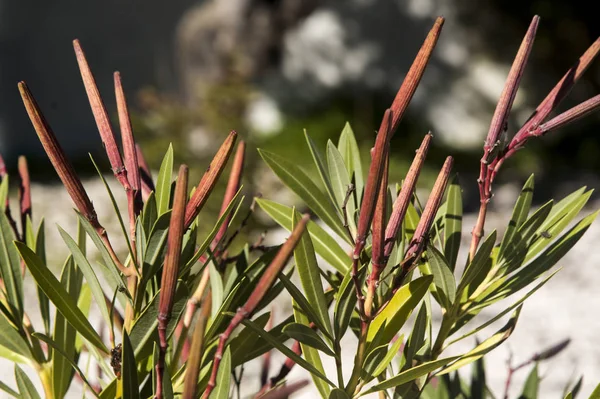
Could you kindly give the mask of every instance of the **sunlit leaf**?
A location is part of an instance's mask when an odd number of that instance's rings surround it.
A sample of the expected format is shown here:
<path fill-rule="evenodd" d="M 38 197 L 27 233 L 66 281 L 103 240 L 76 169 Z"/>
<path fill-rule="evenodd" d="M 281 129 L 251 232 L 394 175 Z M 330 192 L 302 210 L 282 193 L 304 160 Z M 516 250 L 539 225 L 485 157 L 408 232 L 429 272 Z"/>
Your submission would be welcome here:
<path fill-rule="evenodd" d="M 329 196 L 333 204 L 336 204 L 336 198 L 333 190 L 329 173 L 325 163 L 323 157 L 313 141 L 304 129 L 304 135 L 309 149 L 317 170 L 320 176 L 327 193 Z"/>
<path fill-rule="evenodd" d="M 89 263 L 86 257 L 76 243 L 62 228 L 58 227 L 60 234 L 73 256 L 74 260 L 79 267 L 85 278 L 85 279 L 89 286 L 93 296 L 107 325 L 110 325 L 110 317 L 106 303 L 104 294 L 99 281 L 92 267 Z"/>
<path fill-rule="evenodd" d="M 324 375 L 326 374 L 320 356 L 319 351 L 313 347 L 299 341 L 301 345 L 302 352 L 302 356 L 311 364 Z M 331 388 L 327 383 L 317 376 L 311 374 L 311 377 L 315 386 L 319 392 L 322 398 L 326 398 L 330 394 Z M 308 328 L 309 322 L 308 318 L 300 311 L 293 301 L 293 308 L 295 322 Z"/>
<path fill-rule="evenodd" d="M 401 328 L 414 309 L 419 303 L 427 291 L 429 285 L 433 281 L 433 276 L 423 276 L 404 285 L 397 291 L 389 302 L 370 324 L 367 336 L 367 341 L 371 342 L 379 330 L 384 324 L 385 331 L 381 338 L 380 344 L 390 342 L 393 337 Z"/>
<path fill-rule="evenodd" d="M 231 376 L 231 356 L 229 347 L 227 347 L 224 352 L 223 357 L 219 366 L 216 381 L 216 385 L 214 389 L 209 398 L 212 399 L 228 399 L 229 395 Z"/>
<path fill-rule="evenodd" d="M 18 389 L 21 397 L 29 399 L 41 399 L 41 398 L 34 385 L 25 372 L 17 365 L 15 365 L 15 377 Z"/>
<path fill-rule="evenodd" d="M 513 239 L 516 232 L 527 219 L 531 205 L 534 189 L 534 178 L 533 173 L 526 182 L 523 187 L 514 207 L 511 219 L 502 240 L 499 252 L 499 259 L 503 259 L 508 245 Z"/>
<path fill-rule="evenodd" d="M 377 384 L 376 384 L 369 389 L 361 393 L 360 397 L 370 393 L 388 389 L 407 383 L 436 370 L 457 359 L 459 357 L 449 357 L 442 359 L 426 362 L 402 372 L 395 376 Z"/>
<path fill-rule="evenodd" d="M 173 148 L 171 143 L 162 161 L 156 183 L 155 195 L 158 215 L 164 214 L 169 208 L 171 193 L 171 182 L 173 171 Z"/>
<path fill-rule="evenodd" d="M 338 144 L 338 149 L 342 156 L 346 165 L 346 169 L 355 183 L 358 201 L 357 205 L 360 205 L 360 200 L 364 187 L 364 178 L 360 154 L 357 142 L 353 131 L 349 123 L 347 121 L 341 133 Z"/>
<path fill-rule="evenodd" d="M 335 208 L 328 197 L 323 193 L 320 190 L 306 174 L 293 163 L 280 156 L 259 149 L 261 157 L 285 184 L 303 200 L 310 209 L 334 231 L 341 237 L 348 241 L 349 239 L 348 234 L 344 228 Z"/>
<path fill-rule="evenodd" d="M 521 308 L 520 305 L 513 314 L 505 326 L 495 333 L 494 335 L 482 342 L 469 352 L 463 355 L 455 362 L 438 373 L 436 374 L 439 376 L 449 373 L 458 369 L 479 359 L 494 349 L 507 339 L 513 332 L 520 314 Z"/>
<path fill-rule="evenodd" d="M 351 184 L 350 177 L 344 163 L 344 160 L 338 150 L 331 141 L 328 141 L 327 146 L 327 164 L 335 198 L 335 202 L 340 210 L 341 212 L 349 188 Z M 354 235 L 356 232 L 356 224 L 354 218 L 356 207 L 352 197 L 346 202 L 346 213 L 349 226 Z"/>
<path fill-rule="evenodd" d="M 449 309 L 455 299 L 456 293 L 456 284 L 454 276 L 443 254 L 433 246 L 429 246 L 427 249 L 427 258 L 430 269 L 433 276 L 433 283 L 435 286 L 438 294 L 441 294 L 442 300 L 442 305 L 447 309 Z"/>
<path fill-rule="evenodd" d="M 462 193 L 458 180 L 458 176 L 455 175 L 448 187 L 447 191 L 446 212 L 444 218 L 444 255 L 452 272 L 455 267 L 461 241 L 463 208 L 462 201 Z"/>
<path fill-rule="evenodd" d="M 79 309 L 75 301 L 70 296 L 53 274 L 49 271 L 36 254 L 24 244 L 16 241 L 15 244 L 36 282 L 44 291 L 48 297 L 61 313 L 78 332 L 92 344 L 102 351 L 108 354 L 108 350 L 95 330 L 91 325 L 88 320 Z"/>
<path fill-rule="evenodd" d="M 43 334 L 35 333 L 32 335 L 36 338 L 41 340 L 47 344 L 52 348 L 54 352 L 59 354 L 65 360 L 69 363 L 78 374 L 83 382 L 89 389 L 91 394 L 95 397 L 99 397 L 96 393 L 94 389 L 86 378 L 86 375 L 70 357 L 58 343 L 53 340 L 49 337 Z"/>
<path fill-rule="evenodd" d="M 276 339 L 270 334 L 258 326 L 253 322 L 247 319 L 244 319 L 243 324 L 257 333 L 285 356 L 291 359 L 299 366 L 322 379 L 330 385 L 333 386 L 335 385 L 324 375 L 312 365 L 302 358 L 294 353 L 293 351 Z"/>
<path fill-rule="evenodd" d="M 320 351 L 330 356 L 334 356 L 333 352 L 315 331 L 309 327 L 305 325 L 297 323 L 293 323 L 286 326 L 282 331 L 291 338 L 296 340 L 303 344 L 307 345 Z"/>
<path fill-rule="evenodd" d="M 350 267 L 351 263 L 351 259 L 348 255 L 332 237 L 316 223 L 309 221 L 307 227 L 309 233 L 316 252 L 331 265 L 337 270 L 345 274 Z M 259 206 L 280 225 L 288 231 L 292 231 L 292 208 L 275 202 L 263 199 L 256 199 Z"/>
<path fill-rule="evenodd" d="M 537 399 L 538 397 L 539 386 L 540 382 L 540 378 L 538 374 L 538 367 L 536 363 L 529 374 L 526 380 L 521 394 L 519 397 L 521 399 Z"/>
<path fill-rule="evenodd" d="M 305 232 L 294 249 L 294 258 L 300 279 L 308 302 L 311 306 L 319 319 L 320 323 L 326 330 L 331 337 L 333 332 L 330 322 L 328 310 L 321 279 L 320 272 L 312 242 L 309 233 Z M 293 227 L 299 222 L 301 216 L 298 212 L 294 211 L 293 220 Z"/>
<path fill-rule="evenodd" d="M 23 312 L 23 288 L 20 264 L 19 255 L 12 243 L 16 238 L 11 226 L 5 213 L 0 211 L 0 272 L 8 300 L 8 305 L 15 319 L 21 320 Z"/>

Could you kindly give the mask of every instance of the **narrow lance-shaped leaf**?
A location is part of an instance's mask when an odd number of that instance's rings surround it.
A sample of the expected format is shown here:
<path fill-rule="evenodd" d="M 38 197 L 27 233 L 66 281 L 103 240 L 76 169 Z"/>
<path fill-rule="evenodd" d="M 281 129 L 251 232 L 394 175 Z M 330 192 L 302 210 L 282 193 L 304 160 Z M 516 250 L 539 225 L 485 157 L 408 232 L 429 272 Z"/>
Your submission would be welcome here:
<path fill-rule="evenodd" d="M 169 209 L 171 197 L 171 182 L 173 171 L 173 146 L 170 144 L 162 160 L 157 178 L 155 196 L 157 211 L 159 216 L 165 214 Z"/>
<path fill-rule="evenodd" d="M 482 342 L 469 352 L 463 355 L 455 362 L 438 373 L 440 376 L 456 370 L 479 359 L 505 341 L 513 332 L 520 314 L 522 305 L 518 307 L 509 320 L 506 325 L 499 330 L 491 337 Z"/>
<path fill-rule="evenodd" d="M 392 134 L 397 129 L 402 118 L 419 84 L 439 37 L 444 21 L 444 17 L 438 17 L 413 62 L 390 108 L 393 112 L 393 121 L 391 125 L 391 130 Z"/>
<path fill-rule="evenodd" d="M 461 188 L 458 180 L 458 176 L 455 175 L 450 184 L 447 191 L 446 212 L 444 219 L 444 255 L 448 262 L 451 271 L 454 271 L 461 242 L 462 220 L 463 209 Z"/>
<path fill-rule="evenodd" d="M 433 135 L 429 132 L 424 138 L 418 150 L 406 176 L 400 192 L 394 203 L 388 224 L 386 228 L 385 239 L 385 250 L 384 255 L 387 259 L 391 255 L 395 241 L 405 216 L 415 189 L 418 178 L 429 149 Z"/>
<path fill-rule="evenodd" d="M 15 378 L 21 397 L 31 399 L 41 399 L 34 385 L 27 375 L 19 366 L 15 364 Z"/>
<path fill-rule="evenodd" d="M 42 263 L 38 256 L 24 244 L 16 241 L 15 244 L 36 282 L 44 291 L 49 298 L 61 313 L 82 336 L 104 353 L 108 353 L 108 351 L 98 334 L 91 325 L 88 320 L 79 309 L 75 302 L 52 273 Z"/>
<path fill-rule="evenodd" d="M 179 171 L 175 191 L 173 208 L 170 221 L 168 237 L 167 251 L 163 268 L 161 282 L 161 289 L 159 298 L 158 329 L 160 344 L 160 348 L 159 359 L 156 370 L 157 376 L 157 397 L 162 397 L 162 381 L 165 358 L 168 343 L 166 333 L 168 323 L 171 317 L 179 267 L 183 236 L 185 231 L 184 224 L 185 211 L 187 195 L 188 173 L 188 169 L 187 165 L 181 165 Z"/>
<path fill-rule="evenodd" d="M 237 132 L 231 131 L 217 152 L 210 164 L 207 170 L 201 179 L 186 208 L 184 227 L 189 227 L 200 211 L 206 202 L 227 162 L 231 153 L 237 137 Z"/>
<path fill-rule="evenodd" d="M 78 39 L 74 39 L 73 44 L 77 60 L 87 95 L 103 144 L 111 165 L 113 173 L 122 186 L 127 190 L 131 189 L 128 179 L 127 174 L 115 137 L 105 106 L 102 100 L 94 77 L 92 73 L 80 43 Z"/>
<path fill-rule="evenodd" d="M 355 186 L 356 190 L 357 204 L 359 206 L 364 186 L 364 179 L 360 154 L 357 142 L 351 127 L 347 121 L 339 138 L 338 149 L 342 156 L 346 165 L 346 169 L 350 174 L 350 178 L 354 177 Z"/>
<path fill-rule="evenodd" d="M 331 201 L 317 186 L 309 176 L 305 173 L 294 163 L 284 158 L 272 153 L 259 149 L 259 153 L 263 159 L 278 177 L 296 194 L 300 197 L 313 212 L 339 236 L 350 243 L 350 238 L 347 232 L 344 228 L 336 209 Z"/>
<path fill-rule="evenodd" d="M 309 221 L 307 228 L 316 252 L 331 265 L 337 270 L 345 274 L 349 269 L 351 263 L 351 259 L 334 238 L 316 223 L 312 221 Z M 292 208 L 269 200 L 256 198 L 256 203 L 280 225 L 288 231 L 292 231 Z"/>
<path fill-rule="evenodd" d="M 315 312 L 321 323 L 325 328 L 327 333 L 332 336 L 332 329 L 329 317 L 327 305 L 321 280 L 320 272 L 310 236 L 306 231 L 302 236 L 294 250 L 294 257 L 299 276 L 308 302 Z M 293 227 L 299 224 L 300 215 L 294 210 L 293 213 Z"/>
<path fill-rule="evenodd" d="M 122 368 L 123 390 L 123 399 L 140 399 L 136 360 L 127 331 L 123 330 L 122 358 Z"/>
<path fill-rule="evenodd" d="M 226 330 L 220 336 L 219 341 L 213 363 L 213 366 L 208 384 L 203 396 L 204 399 L 208 399 L 216 384 L 217 374 L 226 343 L 234 329 L 245 319 L 250 317 L 262 299 L 273 284 L 279 273 L 283 268 L 291 256 L 295 247 L 301 238 L 309 219 L 309 215 L 304 215 L 295 227 L 287 241 L 282 246 L 261 277 L 245 304 L 239 308 Z"/>

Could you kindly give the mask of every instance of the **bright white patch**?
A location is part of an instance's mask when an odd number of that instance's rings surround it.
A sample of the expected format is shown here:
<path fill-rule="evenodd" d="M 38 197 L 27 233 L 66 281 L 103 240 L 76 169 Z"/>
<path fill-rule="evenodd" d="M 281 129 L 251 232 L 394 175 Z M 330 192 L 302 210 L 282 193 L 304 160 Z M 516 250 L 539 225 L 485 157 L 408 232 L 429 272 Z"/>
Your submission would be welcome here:
<path fill-rule="evenodd" d="M 256 132 L 265 135 L 273 134 L 279 131 L 283 128 L 283 117 L 275 101 L 271 98 L 265 95 L 261 95 L 249 104 L 246 114 L 246 120 L 251 129 Z"/>

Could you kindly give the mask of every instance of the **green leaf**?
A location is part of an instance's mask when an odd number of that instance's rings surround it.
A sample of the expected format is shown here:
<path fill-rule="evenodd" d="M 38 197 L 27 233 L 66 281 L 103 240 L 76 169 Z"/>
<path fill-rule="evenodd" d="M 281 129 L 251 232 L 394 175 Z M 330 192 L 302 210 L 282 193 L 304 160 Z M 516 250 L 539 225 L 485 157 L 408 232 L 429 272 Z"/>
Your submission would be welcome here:
<path fill-rule="evenodd" d="M 327 328 L 323 323 L 323 321 L 300 291 L 290 280 L 284 273 L 279 273 L 279 278 L 282 283 L 286 289 L 302 311 L 303 311 L 310 321 L 314 322 L 321 332 L 327 336 L 328 338 L 332 338 L 331 334 Z M 327 318 L 327 323 L 329 320 Z"/>
<path fill-rule="evenodd" d="M 228 399 L 229 395 L 231 375 L 231 356 L 230 349 L 231 348 L 227 347 L 223 355 L 218 371 L 216 379 L 216 385 L 213 391 L 210 396 L 210 399 Z"/>
<path fill-rule="evenodd" d="M 272 345 L 276 349 L 284 355 L 292 360 L 299 366 L 310 372 L 312 374 L 320 378 L 331 386 L 335 386 L 325 375 L 313 366 L 282 343 L 276 339 L 270 334 L 256 325 L 253 321 L 245 319 L 242 322 L 245 326 L 251 329 Z"/>
<path fill-rule="evenodd" d="M 211 288 L 212 302 L 212 306 L 211 317 L 215 318 L 216 313 L 223 302 L 224 297 L 223 286 L 223 282 L 220 273 L 216 269 L 213 262 L 209 262 L 209 273 L 210 277 L 209 279 Z"/>
<path fill-rule="evenodd" d="M 333 204 L 336 204 L 336 199 L 334 191 L 331 184 L 331 180 L 322 156 L 320 152 L 313 141 L 304 129 L 304 136 L 316 167 L 319 174 L 326 190 Z"/>
<path fill-rule="evenodd" d="M 591 394 L 589 398 L 590 399 L 600 399 L 600 385 L 599 383 Z"/>
<path fill-rule="evenodd" d="M 527 219 L 528 214 L 531 207 L 534 189 L 534 175 L 532 174 L 528 179 L 524 185 L 514 207 L 512 215 L 501 244 L 498 257 L 501 259 L 505 258 L 505 253 L 508 245 L 513 239 L 517 231 Z"/>
<path fill-rule="evenodd" d="M 0 271 L 6 292 L 7 298 L 7 303 L 10 308 L 11 312 L 16 320 L 21 320 L 23 313 L 23 288 L 22 283 L 23 279 L 21 275 L 20 263 L 18 253 L 12 244 L 16 238 L 11 226 L 5 213 L 0 211 Z"/>
<path fill-rule="evenodd" d="M 0 210 L 3 214 L 5 212 L 6 206 L 9 190 L 9 176 L 5 175 L 0 183 Z"/>
<path fill-rule="evenodd" d="M 329 317 L 327 305 L 321 280 L 320 272 L 312 242 L 309 234 L 305 232 L 294 250 L 294 257 L 299 276 L 308 302 L 311 306 L 319 320 L 329 334 L 332 337 L 332 329 Z M 294 210 L 293 219 L 293 226 L 294 228 L 300 219 L 300 214 Z"/>
<path fill-rule="evenodd" d="M 524 385 L 523 390 L 518 399 L 537 399 L 538 397 L 540 379 L 538 373 L 538 366 L 536 362 L 527 378 Z"/>
<path fill-rule="evenodd" d="M 315 331 L 309 327 L 305 325 L 297 323 L 292 323 L 283 328 L 283 332 L 291 338 L 296 340 L 303 344 L 307 345 L 320 351 L 330 356 L 336 356 L 333 352 Z"/>
<path fill-rule="evenodd" d="M 171 194 L 171 180 L 173 172 L 173 147 L 171 143 L 162 161 L 156 183 L 155 195 L 157 207 L 157 211 L 159 216 L 165 213 L 169 209 Z"/>
<path fill-rule="evenodd" d="M 37 232 L 34 238 L 29 237 L 28 247 L 33 248 L 44 264 L 46 264 L 45 239 L 45 220 L 42 218 L 38 226 Z M 38 301 L 40 309 L 40 313 L 44 324 L 45 331 L 49 334 L 51 330 L 50 323 L 50 318 L 49 301 L 47 297 L 39 287 L 37 287 Z M 27 231 L 33 233 L 33 229 L 31 220 L 29 216 L 27 216 Z M 34 244 L 35 242 L 35 246 L 31 246 Z"/>
<path fill-rule="evenodd" d="M 136 358 L 141 360 L 150 355 L 152 349 L 150 344 L 158 339 L 158 335 L 157 331 L 158 323 L 157 319 L 159 302 L 159 292 L 151 299 L 150 303 L 136 320 L 130 331 L 129 336 Z M 167 338 L 172 334 L 181 315 L 184 309 L 189 295 L 187 287 L 179 282 L 175 294 L 171 318 L 167 326 Z"/>
<path fill-rule="evenodd" d="M 257 343 L 260 339 L 258 335 L 246 328 L 244 328 L 230 341 L 229 345 L 231 349 L 232 367 L 236 367 L 241 364 L 243 364 L 248 352 L 255 348 Z M 265 327 L 272 313 L 268 312 L 260 315 L 254 320 L 255 324 L 261 328 Z"/>
<path fill-rule="evenodd" d="M 37 255 L 23 243 L 15 242 L 18 250 L 36 282 L 42 289 L 55 306 L 76 330 L 93 345 L 103 352 L 108 354 L 109 352 L 96 331 L 91 325 L 88 320 L 78 308 L 76 303 L 60 283 L 41 261 Z"/>
<path fill-rule="evenodd" d="M 139 386 L 137 372 L 137 366 L 135 357 L 129 336 L 125 330 L 123 330 L 122 357 L 122 368 L 123 390 L 123 399 L 136 399 L 140 397 L 139 392 Z"/>
<path fill-rule="evenodd" d="M 86 378 L 86 376 L 77 365 L 57 342 L 56 342 L 49 337 L 43 334 L 39 333 L 33 333 L 33 336 L 38 339 L 39 339 L 47 344 L 52 348 L 54 352 L 59 354 L 62 358 L 68 362 L 71 366 L 78 374 L 85 385 L 89 388 L 92 395 L 97 398 L 99 397 L 95 390 Z"/>
<path fill-rule="evenodd" d="M 364 179 L 360 154 L 357 142 L 353 131 L 349 123 L 347 121 L 341 133 L 338 144 L 338 148 L 343 158 L 346 165 L 346 168 L 351 178 L 354 177 L 358 201 L 360 204 L 360 200 L 364 187 Z"/>
<path fill-rule="evenodd" d="M 456 174 L 450 183 L 447 191 L 446 212 L 444 216 L 444 255 L 447 260 L 451 271 L 454 271 L 459 251 L 461 240 L 463 207 L 461 189 L 458 181 L 458 177 Z"/>
<path fill-rule="evenodd" d="M 28 342 L 19 332 L 7 318 L 5 314 L 0 314 L 0 331 L 2 332 L 0 335 L 0 346 L 1 346 L 7 349 L 11 352 L 27 360 L 31 358 L 31 354 Z"/>
<path fill-rule="evenodd" d="M 350 242 L 348 234 L 344 228 L 335 208 L 329 199 L 313 182 L 311 178 L 307 175 L 293 163 L 280 156 L 259 149 L 261 157 L 284 183 L 305 202 L 308 207 L 335 232 L 344 239 Z"/>
<path fill-rule="evenodd" d="M 506 290 L 511 294 L 523 288 L 539 277 L 539 276 L 552 267 L 577 243 L 598 215 L 598 211 L 585 217 L 550 245 L 535 259 L 506 281 L 498 291 L 500 294 Z"/>
<path fill-rule="evenodd" d="M 484 241 L 481 245 L 470 263 L 466 267 L 457 288 L 457 296 L 461 299 L 461 294 L 472 285 L 478 285 L 485 277 L 490 269 L 483 267 L 489 262 L 490 256 L 494 247 L 496 239 L 496 231 L 494 230 Z"/>
<path fill-rule="evenodd" d="M 307 227 L 309 233 L 316 252 L 331 265 L 337 270 L 345 274 L 350 267 L 351 263 L 351 259 L 348 255 L 332 237 L 323 229 L 317 224 L 309 220 Z M 263 199 L 255 199 L 259 206 L 281 226 L 287 230 L 292 232 L 292 208 L 275 202 Z"/>
<path fill-rule="evenodd" d="M 507 339 L 513 332 L 519 317 L 522 306 L 519 306 L 504 327 L 498 331 L 491 337 L 482 342 L 469 352 L 461 356 L 458 360 L 442 370 L 436 375 L 440 376 L 456 370 L 479 359 L 489 352 L 494 349 Z"/>
<path fill-rule="evenodd" d="M 433 246 L 429 246 L 427 249 L 427 260 L 433 276 L 433 282 L 439 295 L 440 293 L 442 297 L 442 305 L 447 309 L 449 309 L 455 300 L 456 292 L 456 284 L 454 276 L 443 254 Z"/>
<path fill-rule="evenodd" d="M 336 304 L 334 310 L 334 335 L 337 342 L 339 342 L 347 330 L 357 300 L 351 274 L 353 272 L 349 269 L 346 273 L 337 291 Z"/>
<path fill-rule="evenodd" d="M 41 399 L 34 385 L 27 375 L 23 371 L 18 365 L 15 365 L 15 377 L 18 389 L 21 397 L 29 399 Z"/>
<path fill-rule="evenodd" d="M 421 307 L 417 316 L 406 346 L 404 350 L 404 363 L 403 370 L 408 369 L 413 364 L 413 360 L 416 354 L 426 341 L 428 337 L 426 336 L 428 323 L 430 322 L 428 318 L 426 304 L 424 303 Z"/>
<path fill-rule="evenodd" d="M 86 218 L 78 212 L 77 213 L 79 222 L 85 231 L 92 240 L 101 255 L 103 262 L 100 262 L 102 272 L 109 285 L 110 292 L 114 292 L 118 290 L 119 287 L 125 286 L 125 284 L 118 268 L 114 262 L 104 243 L 99 235 Z M 117 295 L 122 298 L 126 298 L 127 289 L 125 293 L 119 292 Z"/>
<path fill-rule="evenodd" d="M 532 289 L 525 295 L 517 301 L 507 307 L 501 312 L 494 317 L 473 330 L 454 340 L 453 340 L 447 344 L 448 346 L 463 339 L 473 335 L 487 327 L 507 314 L 520 305 L 529 297 L 535 292 L 549 281 L 560 269 L 558 269 L 552 273 L 548 276 L 536 286 Z M 470 311 L 472 312 L 476 311 L 480 307 L 476 306 Z M 455 329 L 451 330 L 451 334 L 452 334 L 461 327 L 459 326 Z M 489 306 L 487 303 L 485 306 Z"/>
<path fill-rule="evenodd" d="M 371 375 L 374 377 L 381 375 L 386 369 L 395 357 L 399 352 L 400 347 L 404 341 L 404 336 L 400 335 L 392 345 L 388 348 L 387 344 L 381 346 L 385 349 L 385 355 L 376 366 L 376 368 L 372 371 Z"/>
<path fill-rule="evenodd" d="M 343 159 L 341 155 L 330 139 L 327 144 L 327 159 L 328 167 L 336 203 L 341 212 L 349 188 L 351 184 L 350 178 Z M 346 212 L 349 228 L 355 235 L 356 231 L 355 215 L 356 209 L 355 204 L 351 196 L 346 205 Z"/>
<path fill-rule="evenodd" d="M 532 243 L 528 248 L 527 254 L 525 258 L 525 262 L 531 259 L 539 253 L 544 247 L 564 230 L 579 213 L 587 203 L 593 193 L 592 189 L 580 195 L 576 195 L 582 190 L 578 190 L 557 203 L 553 208 L 546 220 L 537 230 L 537 234 Z"/>
<path fill-rule="evenodd" d="M 20 397 L 19 393 L 15 391 L 7 385 L 1 381 L 0 382 L 0 389 L 8 394 L 13 397 L 19 399 Z"/>
<path fill-rule="evenodd" d="M 530 240 L 533 238 L 536 232 L 544 222 L 546 220 L 552 209 L 553 201 L 549 201 L 535 211 L 517 230 L 514 234 L 512 239 L 507 245 L 505 253 L 505 258 L 499 259 L 498 263 L 506 266 L 508 272 L 512 271 L 519 267 L 524 260 Z"/>
<path fill-rule="evenodd" d="M 363 396 L 367 394 L 395 387 L 415 380 L 420 377 L 425 375 L 457 359 L 457 356 L 426 362 L 424 363 L 409 369 L 391 378 L 376 384 L 366 391 L 361 393 L 360 396 Z"/>
<path fill-rule="evenodd" d="M 206 251 L 209 247 L 220 228 L 225 221 L 229 215 L 235 208 L 236 213 L 244 200 L 245 196 L 240 196 L 240 194 L 242 187 L 240 188 L 223 213 L 219 217 L 215 225 L 213 226 L 211 231 L 198 248 L 191 259 L 187 262 L 184 268 L 180 271 L 180 275 L 181 275 L 188 271 L 200 258 Z"/>
<path fill-rule="evenodd" d="M 301 345 L 302 354 L 306 360 L 316 368 L 325 376 L 325 372 L 320 355 L 318 350 L 299 341 Z M 326 398 L 329 395 L 331 388 L 327 383 L 315 375 L 311 374 L 311 377 L 322 398 Z M 294 301 L 292 301 L 294 316 L 296 322 L 308 328 L 309 322 L 308 318 L 303 313 L 299 311 Z"/>
<path fill-rule="evenodd" d="M 94 160 L 91 154 L 89 154 L 91 160 L 108 194 L 115 214 L 120 225 L 123 236 L 123 240 L 125 241 L 132 259 L 134 258 L 134 254 L 133 249 L 131 245 L 129 233 L 125 226 L 122 216 L 117 203 L 111 189 L 110 188 L 100 169 Z"/>
<path fill-rule="evenodd" d="M 334 388 L 329 394 L 328 399 L 351 399 L 346 392 L 341 389 L 337 388 Z"/>
<path fill-rule="evenodd" d="M 93 296 L 107 325 L 110 325 L 111 320 L 106 303 L 105 297 L 99 281 L 92 267 L 83 253 L 76 243 L 59 225 L 58 228 L 60 234 L 73 256 L 74 261 L 76 262 L 84 276 L 89 286 Z"/>
<path fill-rule="evenodd" d="M 54 329 L 52 337 L 55 342 L 62 348 L 64 348 L 65 354 L 74 362 L 78 352 L 77 345 L 77 332 L 62 314 L 56 309 L 54 321 Z M 66 359 L 62 356 L 56 356 L 52 355 L 52 386 L 54 397 L 63 397 L 66 393 L 72 381 L 74 375 L 73 370 Z M 81 285 L 83 276 L 76 267 L 72 256 L 69 256 L 63 266 L 60 277 L 60 281 L 62 285 L 74 301 L 77 298 L 82 299 L 85 295 Z M 101 364 L 105 363 L 102 359 Z M 91 344 L 89 347 L 94 348 Z"/>
<path fill-rule="evenodd" d="M 150 235 L 151 230 L 159 216 L 157 208 L 157 203 L 155 197 L 155 191 L 151 191 L 144 205 L 143 210 L 141 216 L 143 229 L 147 237 Z"/>
<path fill-rule="evenodd" d="M 384 332 L 381 337 L 381 343 L 385 343 L 390 342 L 403 325 L 414 309 L 419 303 L 427 291 L 429 285 L 433 281 L 433 276 L 423 276 L 404 285 L 397 291 L 389 302 L 370 324 L 367 336 L 367 341 L 371 342 L 376 335 L 380 328 L 384 328 Z"/>

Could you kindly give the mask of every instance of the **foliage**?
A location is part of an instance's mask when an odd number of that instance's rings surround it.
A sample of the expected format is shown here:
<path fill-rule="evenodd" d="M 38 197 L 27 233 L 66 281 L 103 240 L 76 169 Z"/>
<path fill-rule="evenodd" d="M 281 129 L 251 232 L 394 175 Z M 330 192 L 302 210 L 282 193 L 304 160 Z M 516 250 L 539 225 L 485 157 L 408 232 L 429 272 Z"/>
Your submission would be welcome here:
<path fill-rule="evenodd" d="M 331 142 L 322 150 L 305 134 L 306 144 L 320 181 L 313 180 L 292 160 L 260 149 L 260 155 L 269 167 L 308 207 L 310 214 L 258 197 L 248 209 L 240 185 L 246 151 L 243 141 L 237 146 L 217 223 L 202 237 L 198 226 L 205 223 L 199 216 L 234 150 L 238 133 L 230 132 L 195 188 L 188 190 L 188 166 L 181 165 L 173 182 L 175 156 L 172 146 L 166 151 L 158 176 L 154 181 L 134 138 L 119 74 L 114 75 L 122 142 L 121 151 L 79 41 L 74 43 L 83 81 L 114 175 L 127 194 L 128 221 L 122 220 L 110 188 L 106 186 L 129 251 L 124 257 L 116 253 L 87 193 L 24 81 L 18 87 L 33 125 L 55 169 L 76 206 L 77 236 L 59 230 L 70 252 L 58 279 L 47 265 L 44 223 L 33 228 L 27 164 L 20 163 L 20 227 L 13 219 L 7 199 L 8 176 L 3 171 L 0 192 L 0 271 L 2 279 L 0 355 L 14 362 L 18 392 L 1 383 L 0 388 L 15 398 L 41 396 L 19 365 L 31 366 L 38 374 L 47 398 L 63 398 L 74 380 L 91 396 L 102 398 L 228 398 L 243 385 L 243 365 L 262 356 L 264 364 L 258 398 L 284 398 L 304 386 L 305 382 L 285 385 L 291 367 L 302 367 L 309 373 L 319 394 L 325 398 L 354 398 L 376 392 L 393 398 L 440 397 L 464 386 L 455 370 L 476 363 L 476 372 L 468 392 L 487 396 L 481 358 L 508 339 L 516 326 L 524 301 L 556 273 L 552 269 L 582 236 L 598 214 L 580 215 L 592 192 L 582 188 L 557 202 L 551 201 L 532 211 L 533 176 L 525 183 L 504 236 L 482 235 L 492 184 L 501 164 L 531 137 L 542 135 L 597 108 L 596 97 L 543 124 L 544 119 L 598 51 L 596 44 L 539 107 L 537 114 L 509 142 L 502 133 L 539 20 L 536 16 L 522 46 L 495 115 L 484 150 L 479 181 L 482 205 L 465 265 L 461 266 L 462 200 L 458 179 L 450 175 L 454 160 L 448 156 L 423 207 L 414 191 L 433 137 L 427 133 L 403 182 L 389 189 L 389 144 L 415 91 L 440 34 L 444 19 L 437 19 L 389 110 L 384 115 L 366 170 L 350 125 L 344 127 L 337 145 Z M 291 234 L 282 245 L 247 244 L 234 254 L 229 244 L 249 220 L 255 203 Z M 35 329 L 23 306 L 23 275 L 27 269 L 37 284 L 43 330 Z M 447 348 L 479 332 L 510 313 L 503 326 L 464 354 L 448 356 Z M 269 304 L 285 290 L 294 311 L 278 324 L 273 326 Z M 349 334 L 358 339 L 350 378 L 344 379 L 342 339 Z M 475 318 L 488 306 L 518 294 L 518 299 L 488 321 Z M 269 378 L 270 351 L 276 349 L 287 358 L 277 374 Z M 538 374 L 531 374 L 523 394 L 535 397 Z M 533 357 L 529 363 L 544 360 L 561 350 L 556 346 Z M 99 251 L 101 260 L 95 263 L 88 254 L 87 237 Z M 92 309 L 99 309 L 102 326 L 96 329 L 89 320 Z M 335 360 L 335 373 L 324 368 L 323 355 Z M 441 312 L 442 324 L 434 335 L 433 312 Z M 89 375 L 92 365 L 100 370 L 98 377 Z M 433 381 L 443 381 L 445 388 L 435 387 Z M 413 327 L 405 325 L 414 314 Z M 291 281 L 297 273 L 300 285 Z"/>

